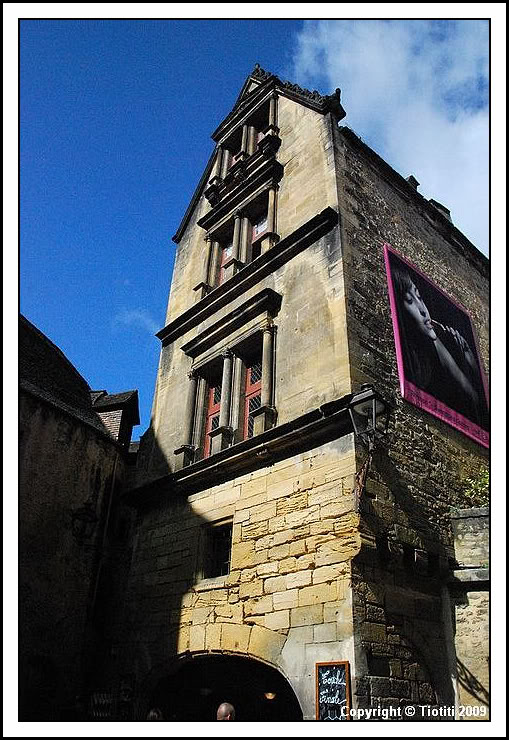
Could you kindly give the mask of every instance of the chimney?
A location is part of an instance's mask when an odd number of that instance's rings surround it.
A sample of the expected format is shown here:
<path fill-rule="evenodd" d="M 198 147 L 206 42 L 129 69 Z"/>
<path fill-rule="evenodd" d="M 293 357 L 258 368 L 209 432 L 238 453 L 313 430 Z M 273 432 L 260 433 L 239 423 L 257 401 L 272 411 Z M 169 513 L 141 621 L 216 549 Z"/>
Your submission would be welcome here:
<path fill-rule="evenodd" d="M 416 191 L 420 184 L 413 175 L 411 175 L 405 179 Z"/>
<path fill-rule="evenodd" d="M 433 199 L 428 200 L 436 209 L 440 211 L 445 218 L 452 224 L 452 220 L 449 209 L 448 209 L 443 205 Z"/>

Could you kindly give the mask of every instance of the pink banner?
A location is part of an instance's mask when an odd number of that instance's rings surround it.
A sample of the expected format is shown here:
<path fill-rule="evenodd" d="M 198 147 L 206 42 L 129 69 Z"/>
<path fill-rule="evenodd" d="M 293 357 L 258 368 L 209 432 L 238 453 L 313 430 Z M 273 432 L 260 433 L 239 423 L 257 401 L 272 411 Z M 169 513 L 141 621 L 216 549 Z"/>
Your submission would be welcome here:
<path fill-rule="evenodd" d="M 401 394 L 406 400 L 459 430 L 485 447 L 489 447 L 489 418 L 487 384 L 480 360 L 477 338 L 470 317 L 465 309 L 451 298 L 420 271 L 386 243 L 384 250 Z"/>

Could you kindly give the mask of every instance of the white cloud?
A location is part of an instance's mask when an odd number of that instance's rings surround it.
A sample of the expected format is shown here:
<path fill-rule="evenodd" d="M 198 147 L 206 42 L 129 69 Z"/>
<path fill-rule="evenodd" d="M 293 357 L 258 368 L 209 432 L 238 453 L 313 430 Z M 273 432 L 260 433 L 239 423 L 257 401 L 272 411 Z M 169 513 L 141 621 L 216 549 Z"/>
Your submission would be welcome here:
<path fill-rule="evenodd" d="M 138 328 L 148 332 L 152 336 L 161 328 L 146 309 L 125 309 L 116 315 L 113 320 L 113 327 L 120 325 L 126 326 L 132 328 Z"/>
<path fill-rule="evenodd" d="M 450 209 L 453 222 L 484 254 L 488 252 L 489 194 L 489 119 L 487 93 L 489 52 L 488 25 L 486 21 L 440 21 L 328 20 L 322 21 L 306 21 L 300 34 L 294 60 L 294 79 L 304 86 L 329 92 L 340 86 L 347 118 L 343 121 L 405 178 L 412 173 L 420 183 L 419 192 L 426 197 L 435 199 Z"/>

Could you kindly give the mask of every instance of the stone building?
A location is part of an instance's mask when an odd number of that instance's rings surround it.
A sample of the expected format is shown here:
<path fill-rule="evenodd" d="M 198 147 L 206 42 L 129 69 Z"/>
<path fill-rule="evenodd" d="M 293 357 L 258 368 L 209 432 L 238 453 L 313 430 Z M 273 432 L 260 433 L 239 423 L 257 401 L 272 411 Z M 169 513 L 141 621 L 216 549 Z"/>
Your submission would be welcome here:
<path fill-rule="evenodd" d="M 59 349 L 27 319 L 20 317 L 19 334 L 19 434 L 19 720 L 24 721 L 48 721 L 77 718 L 77 696 L 84 692 L 105 651 L 107 575 L 121 535 L 122 523 L 115 503 L 124 486 L 126 460 L 133 425 L 139 424 L 137 390 L 112 396 L 103 391 L 94 392 Z"/>
<path fill-rule="evenodd" d="M 150 706 L 160 706 L 168 719 L 213 720 L 219 701 L 233 702 L 239 720 L 310 720 L 338 717 L 338 708 L 454 707 L 459 695 L 453 602 L 448 589 L 456 566 L 450 509 L 460 503 L 465 478 L 475 475 L 487 458 L 485 425 L 477 439 L 448 420 L 447 404 L 438 402 L 442 417 L 403 398 L 383 244 L 388 244 L 467 311 L 472 320 L 482 366 L 488 361 L 488 262 L 453 224 L 447 208 L 420 195 L 415 177 L 403 178 L 341 122 L 345 115 L 338 90 L 327 97 L 279 79 L 256 67 L 245 83 L 233 108 L 212 134 L 216 147 L 174 238 L 178 246 L 165 325 L 160 331 L 161 353 L 150 427 L 141 439 L 137 462 L 124 501 L 125 511 L 135 511 L 123 561 L 131 564 L 114 578 L 122 595 L 112 616 L 110 657 L 96 677 L 96 688 L 109 693 L 113 717 L 144 718 Z M 380 436 L 355 433 L 355 404 L 376 399 L 379 409 L 388 411 L 388 432 Z M 338 684 L 326 708 L 327 679 L 316 685 L 319 665 L 337 663 L 347 672 L 330 674 Z M 487 675 L 486 652 L 475 665 L 482 691 L 471 693 L 471 701 L 484 709 Z"/>

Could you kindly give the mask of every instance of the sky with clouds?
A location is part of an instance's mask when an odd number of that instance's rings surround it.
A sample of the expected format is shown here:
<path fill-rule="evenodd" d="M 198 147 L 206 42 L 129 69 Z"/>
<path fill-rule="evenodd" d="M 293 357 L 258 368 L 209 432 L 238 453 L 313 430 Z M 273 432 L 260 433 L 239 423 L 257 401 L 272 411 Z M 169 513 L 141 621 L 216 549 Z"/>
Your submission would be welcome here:
<path fill-rule="evenodd" d="M 373 20 L 339 20 L 335 21 L 306 21 L 300 33 L 294 61 L 294 75 L 304 85 L 332 90 L 339 86 L 343 92 L 343 104 L 347 112 L 345 123 L 355 131 L 403 176 L 413 174 L 420 183 L 419 192 L 428 198 L 432 198 L 449 208 L 454 224 L 482 251 L 488 255 L 489 190 L 489 21 Z"/>
<path fill-rule="evenodd" d="M 245 80 L 256 63 L 281 78 L 328 95 L 340 86 L 347 117 L 342 120 L 404 177 L 413 174 L 420 183 L 419 192 L 449 207 L 454 224 L 484 253 L 488 253 L 489 92 L 489 30 L 487 20 L 428 21 L 252 19 L 106 20 L 96 19 L 28 19 L 20 24 L 20 310 L 61 348 L 93 388 L 104 388 L 111 392 L 139 388 L 141 424 L 135 432 L 137 438 L 148 427 L 160 346 L 153 334 L 163 326 L 175 249 L 171 237 L 176 231 L 214 146 L 209 136 L 232 107 Z"/>
<path fill-rule="evenodd" d="M 139 388 L 141 421 L 135 439 L 148 427 L 159 352 L 155 331 L 163 326 L 175 249 L 172 239 L 212 150 L 211 133 L 232 107 L 244 81 L 256 63 L 280 77 L 327 94 L 341 87 L 347 125 L 405 177 L 412 173 L 420 183 L 420 193 L 449 207 L 454 224 L 486 255 L 489 247 L 488 196 L 490 106 L 497 148 L 491 165 L 498 175 L 491 196 L 496 229 L 493 245 L 495 300 L 505 304 L 505 220 L 499 221 L 505 210 L 505 26 L 505 3 L 357 4 L 257 4 L 256 9 L 265 20 L 242 18 L 254 8 L 235 6 L 237 19 L 205 18 L 202 4 L 4 3 L 5 96 L 4 118 L 4 215 L 9 223 L 4 252 L 4 340 L 10 358 L 16 302 L 16 252 L 18 103 L 18 18 L 24 18 L 19 39 L 19 196 L 19 304 L 22 312 L 58 345 L 93 388 L 114 392 Z M 498 407 L 505 408 L 505 340 L 503 310 L 497 314 L 497 337 L 492 356 Z M 489 28 L 486 20 L 428 20 L 426 16 L 453 18 L 458 15 L 493 19 L 490 33 L 496 44 L 491 73 L 496 79 L 493 98 L 489 101 Z M 284 19 L 303 6 L 323 19 L 342 11 L 344 20 Z M 493 439 L 492 460 L 505 460 L 504 422 Z M 346 15 L 399 16 L 401 10 L 422 20 L 349 20 Z M 504 706 L 503 668 L 494 682 L 493 707 Z M 37 728 L 38 736 L 69 736 L 64 724 Z M 9 364 L 4 375 L 7 402 L 16 381 Z M 503 588 L 493 593 L 493 614 L 503 613 Z M 492 723 L 475 723 L 475 735 L 492 735 Z M 206 10 L 226 17 L 232 4 L 218 4 Z M 123 724 L 120 735 L 137 736 L 145 730 Z M 8 424 L 15 414 L 4 416 L 4 440 L 15 439 Z M 378 726 L 379 734 L 397 735 L 397 726 Z M 27 736 L 14 722 L 10 736 Z M 496 490 L 505 490 L 503 475 Z M 16 497 L 5 497 L 14 507 Z"/>

